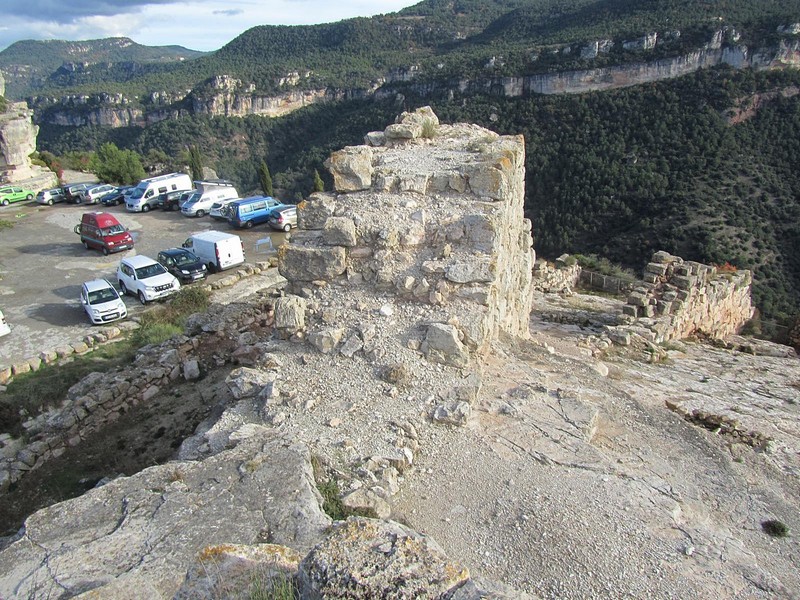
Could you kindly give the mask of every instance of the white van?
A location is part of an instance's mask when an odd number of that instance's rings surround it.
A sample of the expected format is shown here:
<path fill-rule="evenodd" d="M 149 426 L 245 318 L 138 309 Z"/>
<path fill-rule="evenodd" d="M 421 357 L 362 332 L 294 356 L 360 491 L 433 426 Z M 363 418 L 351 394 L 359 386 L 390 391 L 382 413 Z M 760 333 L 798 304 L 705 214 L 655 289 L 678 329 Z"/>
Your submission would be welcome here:
<path fill-rule="evenodd" d="M 192 251 L 207 267 L 208 271 L 212 273 L 240 265 L 245 261 L 244 247 L 241 239 L 238 235 L 213 230 L 194 234 L 185 241 L 181 246 Z"/>
<path fill-rule="evenodd" d="M 183 216 L 193 216 L 200 217 L 209 214 L 214 204 L 223 202 L 227 200 L 236 199 L 240 196 L 232 183 L 194 181 L 197 190 L 181 205 L 181 209 Z"/>
<path fill-rule="evenodd" d="M 159 200 L 159 196 L 168 192 L 180 190 L 191 190 L 193 186 L 189 175 L 182 173 L 173 173 L 151 178 L 144 179 L 137 185 L 126 201 L 126 210 L 134 212 L 146 212 L 156 207 Z"/>

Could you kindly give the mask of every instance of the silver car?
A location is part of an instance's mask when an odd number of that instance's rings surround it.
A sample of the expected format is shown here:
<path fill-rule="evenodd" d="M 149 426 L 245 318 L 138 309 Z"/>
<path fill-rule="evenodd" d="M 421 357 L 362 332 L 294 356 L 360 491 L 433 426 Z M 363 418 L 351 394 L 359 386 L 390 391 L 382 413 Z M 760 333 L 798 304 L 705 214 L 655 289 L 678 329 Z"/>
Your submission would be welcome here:
<path fill-rule="evenodd" d="M 66 201 L 66 196 L 61 188 L 54 188 L 51 189 L 39 191 L 36 196 L 36 201 L 38 204 L 49 205 L 54 205 L 52 204 Z"/>

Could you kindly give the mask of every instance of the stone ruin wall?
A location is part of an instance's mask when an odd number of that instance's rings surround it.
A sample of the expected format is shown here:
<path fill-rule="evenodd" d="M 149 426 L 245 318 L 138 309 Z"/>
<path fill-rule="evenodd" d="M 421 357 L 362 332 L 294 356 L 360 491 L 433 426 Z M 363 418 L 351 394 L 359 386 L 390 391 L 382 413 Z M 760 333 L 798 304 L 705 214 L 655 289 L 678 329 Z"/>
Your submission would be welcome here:
<path fill-rule="evenodd" d="M 530 220 L 523 218 L 525 145 L 522 136 L 502 136 L 473 125 L 441 125 L 428 107 L 404 114 L 383 132 L 372 132 L 365 137 L 365 145 L 346 148 L 332 154 L 326 165 L 334 177 L 335 191 L 316 193 L 298 206 L 298 229 L 279 253 L 279 272 L 291 282 L 290 289 L 302 295 L 302 288 L 334 281 L 341 286 L 365 286 L 402 300 L 445 307 L 458 321 L 459 332 L 473 356 L 481 356 L 501 331 L 520 336 L 528 336 L 533 258 Z"/>
<path fill-rule="evenodd" d="M 739 332 L 743 325 L 753 316 L 754 310 L 751 300 L 751 289 L 752 277 L 749 270 L 730 271 L 692 261 L 687 261 L 662 251 L 654 254 L 644 273 L 644 283 L 631 293 L 623 310 L 624 314 L 650 330 L 656 343 L 699 335 L 719 339 Z"/>
<path fill-rule="evenodd" d="M 243 343 L 241 328 L 256 330 L 271 327 L 273 320 L 272 306 L 234 304 L 227 308 L 217 307 L 204 314 L 192 317 L 186 326 L 192 337 L 178 336 L 160 345 L 142 348 L 132 365 L 123 369 L 104 373 L 92 373 L 70 388 L 63 403 L 38 415 L 27 418 L 23 423 L 24 435 L 17 438 L 8 433 L 0 433 L 0 492 L 50 459 L 63 455 L 67 448 L 77 446 L 89 435 L 116 421 L 129 409 L 150 400 L 175 385 L 200 378 L 202 373 L 231 361 L 243 362 L 247 354 L 253 352 L 252 344 Z"/>

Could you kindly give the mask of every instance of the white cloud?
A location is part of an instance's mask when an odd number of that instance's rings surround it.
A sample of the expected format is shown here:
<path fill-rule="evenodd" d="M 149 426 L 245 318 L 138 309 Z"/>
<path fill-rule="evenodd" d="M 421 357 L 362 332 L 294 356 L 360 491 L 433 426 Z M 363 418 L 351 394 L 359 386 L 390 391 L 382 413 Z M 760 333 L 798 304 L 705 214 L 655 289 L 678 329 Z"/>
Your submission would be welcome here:
<path fill-rule="evenodd" d="M 179 45 L 192 49 L 207 51 L 216 50 L 250 28 L 260 25 L 295 25 L 333 22 L 348 18 L 393 12 L 416 3 L 408 0 L 345 0 L 338 2 L 327 0 L 273 0 L 266 2 L 243 0 L 199 0 L 192 2 L 166 2 L 139 4 L 140 0 L 119 0 L 115 2 L 107 0 L 98 4 L 99 9 L 92 14 L 87 14 L 88 3 L 82 3 L 72 15 L 63 15 L 62 22 L 30 16 L 23 17 L 20 12 L 11 13 L 7 8 L 0 8 L 3 26 L 0 30 L 0 50 L 20 39 L 53 39 L 80 40 L 125 36 L 143 45 Z M 54 0 L 32 0 L 27 6 L 40 6 Z M 29 10 L 28 15 L 55 14 L 44 10 Z"/>

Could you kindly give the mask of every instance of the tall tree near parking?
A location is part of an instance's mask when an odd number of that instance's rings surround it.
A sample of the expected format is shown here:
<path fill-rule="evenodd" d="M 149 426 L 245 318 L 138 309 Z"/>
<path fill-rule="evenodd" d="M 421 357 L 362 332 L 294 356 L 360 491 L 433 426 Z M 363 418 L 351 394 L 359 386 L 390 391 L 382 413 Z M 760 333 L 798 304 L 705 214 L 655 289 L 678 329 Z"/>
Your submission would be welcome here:
<path fill-rule="evenodd" d="M 102 145 L 89 161 L 89 168 L 102 180 L 114 183 L 129 185 L 136 183 L 145 177 L 145 172 L 142 165 L 140 157 L 137 153 L 131 150 L 121 150 L 113 143 L 109 142 Z"/>
<path fill-rule="evenodd" d="M 263 159 L 260 163 L 258 171 L 259 178 L 262 190 L 266 196 L 273 196 L 273 184 L 271 175 L 267 164 Z"/>
<path fill-rule="evenodd" d="M 204 171 L 203 159 L 199 148 L 196 144 L 189 147 L 189 164 L 193 180 L 203 180 L 203 169 Z"/>

